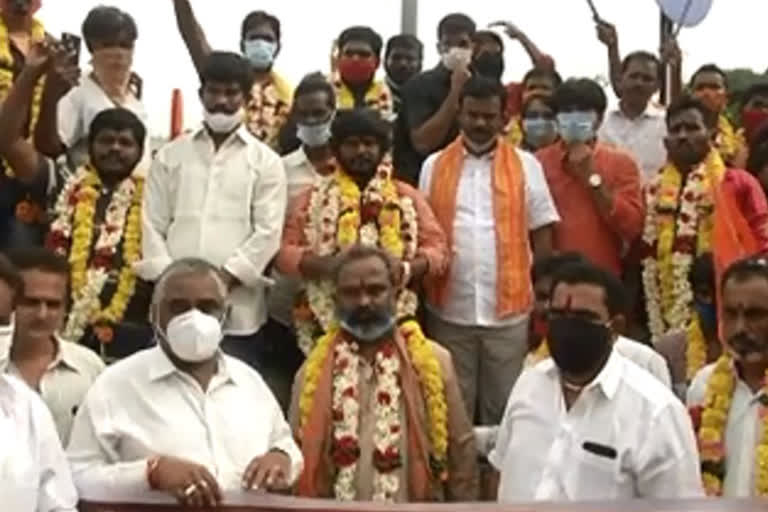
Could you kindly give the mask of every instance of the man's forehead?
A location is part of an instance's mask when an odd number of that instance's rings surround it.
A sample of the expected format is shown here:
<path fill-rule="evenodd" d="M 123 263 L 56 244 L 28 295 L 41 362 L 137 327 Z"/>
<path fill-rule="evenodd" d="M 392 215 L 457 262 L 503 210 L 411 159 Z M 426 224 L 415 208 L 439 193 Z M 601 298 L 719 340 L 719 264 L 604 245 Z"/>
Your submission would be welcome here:
<path fill-rule="evenodd" d="M 204 298 L 209 298 L 218 300 L 223 299 L 221 292 L 221 286 L 213 276 L 209 274 L 191 273 L 184 273 L 168 277 L 164 284 L 165 289 L 164 294 L 166 298 L 191 298 L 195 299 Z"/>
<path fill-rule="evenodd" d="M 350 262 L 344 265 L 340 270 L 338 276 L 338 281 L 339 285 L 346 285 L 369 284 L 381 282 L 390 282 L 390 276 L 386 265 L 379 257 L 371 257 Z"/>

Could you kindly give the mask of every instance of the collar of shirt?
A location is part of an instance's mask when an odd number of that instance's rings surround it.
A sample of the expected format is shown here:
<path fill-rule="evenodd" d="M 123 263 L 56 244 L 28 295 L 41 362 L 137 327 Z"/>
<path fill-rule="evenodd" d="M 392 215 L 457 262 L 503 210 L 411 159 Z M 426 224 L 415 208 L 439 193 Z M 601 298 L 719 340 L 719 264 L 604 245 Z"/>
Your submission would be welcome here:
<path fill-rule="evenodd" d="M 222 146 L 227 144 L 231 141 L 239 139 L 245 145 L 257 140 L 250 132 L 244 122 L 239 125 L 237 129 L 229 135 L 222 145 Z M 197 141 L 204 139 L 212 141 L 211 135 L 203 122 L 197 129 L 193 134 L 193 139 Z"/>
<path fill-rule="evenodd" d="M 302 144 L 299 148 L 283 157 L 284 166 L 297 167 L 308 165 L 312 165 L 307 155 Z"/>
<path fill-rule="evenodd" d="M 152 349 L 148 372 L 148 377 L 150 381 L 155 381 L 163 379 L 175 373 L 183 373 L 174 365 L 161 347 L 158 345 Z M 220 384 L 229 383 L 236 383 L 234 375 L 230 370 L 222 353 L 218 353 L 217 360 L 218 364 L 216 373 L 211 381 L 211 384 L 215 381 Z M 211 385 L 209 389 L 214 387 Z"/>
<path fill-rule="evenodd" d="M 639 119 L 643 119 L 664 118 L 666 111 L 662 106 L 652 101 L 649 101 L 644 112 L 634 119 L 630 118 L 618 107 L 610 113 L 611 116 L 615 116 L 632 121 Z"/>
<path fill-rule="evenodd" d="M 619 386 L 622 375 L 622 361 L 616 350 L 612 349 L 608 359 L 605 365 L 598 375 L 588 384 L 583 388 L 582 393 L 594 388 L 600 388 L 607 399 L 613 399 Z M 541 363 L 546 374 L 554 379 L 560 379 L 560 372 L 553 359 L 551 358 Z"/>
<path fill-rule="evenodd" d="M 76 355 L 72 353 L 71 346 L 62 339 L 58 334 L 54 334 L 54 342 L 56 350 L 55 356 L 47 368 L 48 373 L 60 366 L 65 366 L 69 369 L 77 373 L 81 373 Z M 0 372 L 7 372 L 10 365 L 13 364 L 9 353 L 0 357 Z"/>

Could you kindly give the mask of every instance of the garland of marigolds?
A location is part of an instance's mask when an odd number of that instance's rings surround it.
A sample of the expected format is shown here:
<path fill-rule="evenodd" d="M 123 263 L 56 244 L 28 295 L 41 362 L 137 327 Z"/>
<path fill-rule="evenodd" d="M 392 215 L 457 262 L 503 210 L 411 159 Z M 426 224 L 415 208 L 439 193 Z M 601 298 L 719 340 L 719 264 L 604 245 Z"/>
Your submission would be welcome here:
<path fill-rule="evenodd" d="M 46 244 L 57 253 L 68 258 L 71 266 L 71 288 L 72 306 L 63 334 L 65 338 L 76 341 L 81 339 L 87 326 L 91 325 L 102 343 L 110 343 L 113 333 L 112 326 L 121 322 L 135 291 L 136 279 L 133 266 L 141 258 L 141 208 L 143 193 L 143 179 L 132 177 L 123 180 L 114 191 L 107 207 L 103 224 L 97 227 L 95 223 L 96 205 L 102 190 L 102 183 L 97 173 L 90 165 L 86 165 L 67 181 L 57 201 L 55 208 L 55 218 Z M 122 251 L 120 268 L 116 289 L 109 303 L 103 308 L 100 298 L 116 256 L 121 245 Z M 98 231 L 98 237 L 94 245 L 94 236 Z"/>
<path fill-rule="evenodd" d="M 701 412 L 701 422 L 698 432 L 698 438 L 703 486 L 708 496 L 722 496 L 726 472 L 726 462 L 725 435 L 736 379 L 736 374 L 732 360 L 727 354 L 718 359 L 713 372 L 707 383 L 704 406 Z M 754 495 L 760 497 L 768 497 L 768 408 L 761 404 L 760 409 L 760 441 L 755 451 L 754 480 L 755 484 Z M 768 392 L 768 370 L 763 381 L 763 392 Z"/>

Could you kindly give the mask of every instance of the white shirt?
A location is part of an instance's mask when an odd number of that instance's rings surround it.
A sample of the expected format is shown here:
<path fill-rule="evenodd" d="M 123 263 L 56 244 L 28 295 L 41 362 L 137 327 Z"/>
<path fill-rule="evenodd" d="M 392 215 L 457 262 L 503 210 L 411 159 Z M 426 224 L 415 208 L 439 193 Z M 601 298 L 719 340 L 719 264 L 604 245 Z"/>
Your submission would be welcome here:
<path fill-rule="evenodd" d="M 302 279 L 298 277 L 286 276 L 274 269 L 271 276 L 276 283 L 268 289 L 268 307 L 270 316 L 284 325 L 288 326 L 292 325 L 292 312 L 295 299 L 301 288 Z M 308 188 L 322 178 L 316 171 L 314 166 L 307 156 L 303 146 L 282 158 L 286 176 L 289 207 Z"/>
<path fill-rule="evenodd" d="M 59 136 L 63 144 L 70 149 L 74 149 L 77 156 L 83 152 L 86 157 L 88 150 L 87 139 L 93 119 L 102 111 L 114 108 L 124 108 L 134 113 L 143 123 L 147 131 L 142 159 L 134 171 L 134 175 L 146 177 L 151 163 L 151 156 L 148 115 L 142 102 L 132 94 L 128 95 L 124 104 L 117 105 L 93 79 L 90 73 L 82 77 L 79 85 L 73 88 L 59 101 L 57 117 Z"/>
<path fill-rule="evenodd" d="M 643 182 L 650 181 L 666 163 L 667 153 L 664 144 L 664 139 L 667 133 L 665 114 L 665 110 L 655 106 L 649 102 L 647 110 L 635 119 L 630 119 L 619 109 L 611 111 L 606 115 L 598 133 L 598 137 L 600 141 L 611 144 L 627 151 L 633 156 L 643 172 Z"/>
<path fill-rule="evenodd" d="M 497 283 L 497 261 L 495 219 L 493 206 L 492 179 L 493 153 L 479 157 L 466 153 L 458 186 L 453 238 L 453 255 L 449 288 L 451 293 L 443 308 L 439 309 L 430 304 L 430 308 L 446 321 L 463 325 L 486 326 L 500 326 L 514 324 L 526 319 L 525 314 L 499 319 L 496 313 Z M 541 165 L 533 155 L 516 149 L 521 161 L 524 175 L 526 208 L 528 229 L 532 231 L 560 220 L 550 193 Z M 426 160 L 421 171 L 419 189 L 429 197 L 435 162 L 441 153 L 435 153 Z M 520 251 L 531 251 L 527 243 Z"/>
<path fill-rule="evenodd" d="M 762 390 L 756 394 L 739 378 L 734 387 L 725 433 L 726 467 L 726 475 L 723 484 L 723 496 L 734 498 L 748 498 L 754 495 L 754 479 L 756 446 L 761 442 L 760 398 L 764 395 Z M 708 381 L 715 369 L 715 364 L 710 364 L 698 372 L 688 389 L 687 396 L 687 403 L 689 407 L 704 405 Z"/>
<path fill-rule="evenodd" d="M 623 336 L 619 336 L 613 345 L 619 353 L 658 379 L 662 384 L 671 389 L 672 385 L 670 370 L 663 356 L 650 347 L 644 344 Z"/>
<path fill-rule="evenodd" d="M 39 386 L 39 393 L 52 415 L 59 435 L 63 445 L 67 443 L 75 413 L 93 382 L 106 366 L 96 353 L 85 347 L 57 338 L 58 350 L 54 359 L 50 364 L 41 378 Z M 0 372 L 11 374 L 23 381 L 18 369 L 10 359 L 9 355 L 0 358 Z"/>
<path fill-rule="evenodd" d="M 138 275 L 147 280 L 155 280 L 172 261 L 186 257 L 202 258 L 222 267 L 238 278 L 242 285 L 233 289 L 230 299 L 233 306 L 225 327 L 228 334 L 249 335 L 257 331 L 266 321 L 265 284 L 272 282 L 263 276 L 264 269 L 279 249 L 286 207 L 286 177 L 280 157 L 241 126 L 216 151 L 208 132 L 201 126 L 197 131 L 184 135 L 165 146 L 158 152 L 148 179 L 143 208 L 143 259 L 135 267 Z"/>
<path fill-rule="evenodd" d="M 219 360 L 219 368 L 205 392 L 191 376 L 177 370 L 159 346 L 141 351 L 109 367 L 94 384 L 77 414 L 67 451 L 76 486 L 83 498 L 102 499 L 110 495 L 149 491 L 146 473 L 148 459 L 159 454 L 182 458 L 205 466 L 216 479 L 223 491 L 239 490 L 245 470 L 253 459 L 275 448 L 287 453 L 291 461 L 291 482 L 297 477 L 303 466 L 302 456 L 292 437 L 290 428 L 276 400 L 258 373 L 240 361 L 222 354 Z"/>
<path fill-rule="evenodd" d="M 13 377 L 0 375 L 0 462 L 0 507 L 5 512 L 76 512 L 78 499 L 67 462 L 52 419 L 45 405 L 36 394 L 24 384 Z"/>
<path fill-rule="evenodd" d="M 684 406 L 667 386 L 613 350 L 604 369 L 583 391 L 570 410 L 566 410 L 559 372 L 551 358 L 523 372 L 512 390 L 495 446 L 488 459 L 501 473 L 500 502 L 553 501 L 601 501 L 605 500 L 694 498 L 702 495 L 697 446 L 690 419 Z M 583 447 L 591 443 L 614 453 L 612 457 L 597 455 Z"/>

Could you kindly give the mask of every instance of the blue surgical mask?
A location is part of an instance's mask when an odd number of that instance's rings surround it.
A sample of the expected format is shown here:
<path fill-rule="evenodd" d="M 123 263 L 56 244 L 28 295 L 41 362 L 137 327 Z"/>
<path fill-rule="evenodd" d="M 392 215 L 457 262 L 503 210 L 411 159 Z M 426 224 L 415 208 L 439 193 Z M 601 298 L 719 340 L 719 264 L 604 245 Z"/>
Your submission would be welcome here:
<path fill-rule="evenodd" d="M 695 300 L 694 303 L 694 309 L 698 315 L 702 329 L 713 332 L 717 329 L 717 309 L 714 303 Z"/>
<path fill-rule="evenodd" d="M 558 113 L 557 118 L 558 130 L 562 139 L 567 143 L 583 143 L 591 141 L 595 135 L 594 127 L 597 120 L 597 115 L 591 111 L 575 111 L 577 112 Z"/>
<path fill-rule="evenodd" d="M 311 125 L 307 124 L 297 123 L 297 138 L 304 144 L 309 147 L 318 147 L 326 145 L 330 139 L 331 135 L 331 126 L 333 119 L 333 117 L 327 121 L 320 123 Z"/>
<path fill-rule="evenodd" d="M 258 70 L 265 70 L 271 67 L 277 50 L 277 44 L 272 42 L 261 39 L 252 39 L 244 42 L 244 51 L 245 55 L 249 60 L 254 68 Z"/>
<path fill-rule="evenodd" d="M 530 147 L 537 149 L 551 142 L 557 137 L 558 129 L 556 121 L 551 119 L 535 118 L 523 119 L 522 124 L 526 142 Z"/>

